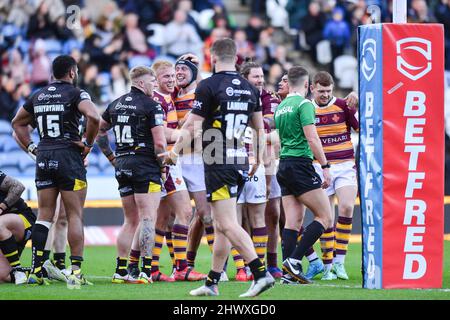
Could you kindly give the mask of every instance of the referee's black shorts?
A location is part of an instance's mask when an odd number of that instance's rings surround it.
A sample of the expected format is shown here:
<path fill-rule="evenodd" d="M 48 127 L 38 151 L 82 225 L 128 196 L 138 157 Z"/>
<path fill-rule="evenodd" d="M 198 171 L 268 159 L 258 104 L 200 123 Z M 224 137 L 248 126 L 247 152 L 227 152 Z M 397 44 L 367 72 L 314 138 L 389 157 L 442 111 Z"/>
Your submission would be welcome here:
<path fill-rule="evenodd" d="M 322 182 L 320 177 L 316 172 L 312 164 L 312 159 L 301 157 L 289 157 L 280 159 L 278 171 L 276 177 L 281 189 L 282 196 L 292 195 L 296 197 L 315 189 L 321 188 Z"/>

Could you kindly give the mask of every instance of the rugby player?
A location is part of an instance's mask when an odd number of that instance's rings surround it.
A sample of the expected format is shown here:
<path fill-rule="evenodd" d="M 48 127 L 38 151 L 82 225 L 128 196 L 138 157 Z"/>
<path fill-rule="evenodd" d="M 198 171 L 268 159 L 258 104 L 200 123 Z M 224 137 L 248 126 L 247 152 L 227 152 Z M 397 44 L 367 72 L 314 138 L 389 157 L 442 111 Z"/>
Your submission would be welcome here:
<path fill-rule="evenodd" d="M 34 213 L 21 197 L 21 195 L 25 189 L 22 183 L 0 171 L 0 282 L 12 282 L 18 285 L 27 283 L 27 276 L 21 266 L 20 257 L 23 250 L 31 235 L 31 230 L 35 224 L 36 218 Z"/>
<path fill-rule="evenodd" d="M 338 199 L 338 217 L 335 225 L 325 231 L 321 238 L 322 256 L 323 264 L 320 259 L 311 260 L 305 277 L 311 279 L 323 270 L 322 280 L 330 280 L 339 279 L 348 280 L 348 276 L 344 266 L 352 225 L 353 210 L 357 193 L 356 167 L 354 157 L 354 149 L 351 140 L 351 129 L 359 131 L 359 123 L 355 116 L 358 99 L 356 94 L 352 92 L 344 99 L 340 99 L 333 96 L 334 80 L 328 72 L 322 71 L 314 75 L 311 86 L 311 90 L 316 113 L 316 126 L 326 157 L 331 163 L 330 172 L 332 176 L 331 184 L 326 190 L 333 215 L 335 211 L 335 200 Z M 323 171 L 318 163 L 314 162 L 314 168 L 323 180 Z"/>
<path fill-rule="evenodd" d="M 215 235 L 212 265 L 204 286 L 189 292 L 194 296 L 201 296 L 218 295 L 218 285 L 224 265 L 232 245 L 239 251 L 247 262 L 254 276 L 254 280 L 249 290 L 239 297 L 247 297 L 256 296 L 273 286 L 275 281 L 257 256 L 250 237 L 238 223 L 236 214 L 229 214 L 236 211 L 236 198 L 242 188 L 249 167 L 247 153 L 243 144 L 243 135 L 248 124 L 258 131 L 257 138 L 254 142 L 254 149 L 256 156 L 255 163 L 250 173 L 252 176 L 263 161 L 264 139 L 263 123 L 258 91 L 236 71 L 235 64 L 237 60 L 236 51 L 236 46 L 233 40 L 227 38 L 216 41 L 211 48 L 211 61 L 215 68 L 215 74 L 199 83 L 195 93 L 195 100 L 193 108 L 182 128 L 180 135 L 172 150 L 164 155 L 166 163 L 176 163 L 179 154 L 184 148 L 189 147 L 194 136 L 198 134 L 198 125 L 202 123 L 203 135 L 203 156 L 207 197 L 211 205 Z"/>
<path fill-rule="evenodd" d="M 161 240 L 166 229 L 166 242 L 168 237 L 172 238 L 175 266 L 172 278 L 177 281 L 197 281 L 205 279 L 206 275 L 198 272 L 193 269 L 188 267 L 187 260 L 187 241 L 189 225 L 192 215 L 192 209 L 189 195 L 185 181 L 182 174 L 181 163 L 167 167 L 167 175 L 164 187 L 163 199 L 158 214 L 158 218 L 156 228 L 156 232 Z M 158 89 L 154 91 L 153 99 L 161 104 L 164 112 L 165 128 L 165 132 L 168 145 L 168 150 L 170 150 L 178 137 L 178 117 L 173 98 L 175 87 L 175 69 L 172 63 L 162 60 L 158 60 L 152 65 L 158 84 Z M 155 264 L 159 259 L 162 243 L 155 243 L 153 272 L 155 281 L 172 281 L 159 271 L 159 264 Z M 175 215 L 175 223 L 170 221 L 172 213 Z M 167 229 L 172 223 L 173 225 L 168 231 Z"/>
<path fill-rule="evenodd" d="M 258 176 L 253 182 L 245 185 L 244 193 L 246 188 L 250 188 L 250 194 L 253 194 L 253 200 L 247 199 L 247 202 L 253 201 L 253 203 L 257 205 L 247 204 L 247 208 L 252 229 L 252 237 L 259 256 L 262 260 L 267 252 L 267 262 L 268 270 L 274 278 L 279 278 L 283 275 L 281 271 L 277 266 L 277 253 L 279 226 L 281 191 L 275 176 L 276 170 L 276 166 L 277 150 L 276 145 L 272 145 L 270 133 L 274 128 L 273 112 L 281 101 L 277 95 L 264 89 L 264 74 L 262 68 L 258 63 L 252 62 L 246 62 L 241 67 L 241 73 L 251 84 L 255 85 L 260 92 L 261 96 L 261 103 L 264 120 L 264 126 L 267 134 L 265 160 L 265 177 Z M 262 207 L 258 203 L 259 199 L 267 200 L 262 216 L 259 211 Z M 267 198 L 262 196 L 263 187 L 264 187 Z M 254 190 L 259 185 L 259 193 Z"/>
<path fill-rule="evenodd" d="M 301 261 L 306 252 L 332 223 L 331 212 L 326 193 L 322 188 L 328 188 L 331 179 L 329 171 L 330 165 L 327 161 L 315 128 L 315 114 L 313 104 L 305 98 L 308 90 L 308 71 L 301 66 L 293 66 L 288 72 L 289 94 L 275 110 L 275 121 L 281 142 L 280 162 L 277 174 L 277 179 L 280 185 L 282 194 L 282 200 L 286 218 L 286 224 L 283 233 L 283 270 L 287 273 L 286 278 L 291 278 L 301 283 L 310 283 L 303 273 Z M 299 230 L 291 229 L 301 217 L 302 220 L 303 211 L 299 211 L 301 203 L 310 208 L 314 215 L 314 220 L 307 228 L 298 244 L 297 239 Z M 324 170 L 324 179 L 323 184 L 312 164 L 313 157 L 317 159 Z"/>
<path fill-rule="evenodd" d="M 55 217 L 56 221 L 52 225 L 49 232 L 42 259 L 44 261 L 43 266 L 43 277 L 46 278 L 67 282 L 67 278 L 70 274 L 70 270 L 67 270 L 65 265 L 67 237 L 67 218 L 64 206 L 59 195 L 58 197 Z M 13 132 L 13 137 L 16 141 L 21 149 L 26 152 L 29 157 L 34 161 L 36 161 L 36 156 L 27 150 L 26 146 L 22 145 Z M 50 254 L 53 247 L 53 260 L 50 259 Z M 36 128 L 29 126 L 30 133 Z M 87 167 L 87 157 L 84 161 Z"/>
<path fill-rule="evenodd" d="M 155 154 L 166 151 L 166 143 L 163 124 L 163 111 L 160 105 L 152 99 L 155 74 L 149 67 L 138 66 L 130 70 L 131 91 L 111 103 L 103 113 L 97 143 L 106 157 L 115 167 L 124 213 L 124 222 L 117 238 L 117 249 L 118 253 L 116 269 L 112 279 L 113 283 L 137 282 L 146 284 L 152 281 L 151 266 L 152 255 L 155 239 L 155 223 L 161 195 L 161 171 L 164 167 Z M 127 269 L 127 254 L 130 250 L 138 225 L 139 225 L 138 235 L 142 266 L 141 271 L 137 279 L 130 276 Z M 116 150 L 114 154 L 110 146 L 107 133 L 112 128 L 116 139 Z"/>
<path fill-rule="evenodd" d="M 99 117 L 96 107 L 91 101 L 89 94 L 77 88 L 78 70 L 76 62 L 71 56 L 62 55 L 55 58 L 52 64 L 52 70 L 55 81 L 34 93 L 19 110 L 12 122 L 12 126 L 18 139 L 31 153 L 36 154 L 36 185 L 38 192 L 38 217 L 32 233 L 32 270 L 26 281 L 30 284 L 45 284 L 42 274 L 42 257 L 48 235 L 55 213 L 58 194 L 60 193 L 67 213 L 68 221 L 68 237 L 71 253 L 71 274 L 68 278 L 68 288 L 77 288 L 81 285 L 90 284 L 83 275 L 81 271 L 81 265 L 83 260 L 84 238 L 82 218 L 84 204 L 87 191 L 86 170 L 83 164 L 83 160 L 91 150 L 98 131 Z M 31 140 L 29 128 L 33 123 L 37 124 L 40 137 L 40 141 L 38 146 Z M 83 114 L 86 120 L 86 138 L 82 141 L 79 131 L 79 122 Z"/>
<path fill-rule="evenodd" d="M 204 180 L 204 170 L 201 151 L 201 139 L 195 139 L 191 146 L 192 150 L 184 149 L 184 154 L 180 155 L 180 162 L 184 179 L 189 193 L 195 204 L 195 212 L 188 231 L 187 261 L 189 268 L 194 268 L 196 255 L 199 246 L 204 232 L 210 249 L 212 251 L 214 239 L 214 229 L 212 224 L 211 211 L 210 206 L 206 199 L 206 188 Z M 199 58 L 191 54 L 187 54 L 180 57 L 175 64 L 176 88 L 174 94 L 174 101 L 177 114 L 179 129 L 186 120 L 195 99 L 195 91 L 197 84 L 201 79 L 198 70 Z M 227 281 L 227 276 L 223 271 L 221 281 Z"/>

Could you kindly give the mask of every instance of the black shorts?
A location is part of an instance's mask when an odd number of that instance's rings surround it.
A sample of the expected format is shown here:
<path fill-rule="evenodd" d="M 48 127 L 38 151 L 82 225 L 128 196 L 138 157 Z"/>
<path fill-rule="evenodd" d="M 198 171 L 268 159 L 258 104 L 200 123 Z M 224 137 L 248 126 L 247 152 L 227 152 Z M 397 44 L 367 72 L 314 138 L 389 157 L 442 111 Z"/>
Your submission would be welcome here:
<path fill-rule="evenodd" d="M 161 192 L 161 185 L 162 185 L 160 169 L 149 156 L 134 154 L 136 155 L 130 155 L 118 157 L 116 159 L 115 175 L 119 185 L 119 192 L 121 197 L 129 196 L 135 193 L 146 193 Z"/>
<path fill-rule="evenodd" d="M 212 202 L 220 200 L 224 200 L 236 197 L 238 198 L 245 184 L 245 180 L 249 174 L 245 171 L 238 170 L 234 168 L 214 170 L 208 169 L 205 168 L 205 181 L 207 197 L 208 202 Z"/>
<path fill-rule="evenodd" d="M 25 247 L 27 243 L 31 238 L 32 229 L 34 226 L 36 221 L 36 217 L 32 211 L 30 207 L 24 211 L 19 213 L 17 213 L 22 220 L 24 224 L 24 235 L 22 241 L 18 242 L 17 241 L 19 252 L 19 256 Z"/>
<path fill-rule="evenodd" d="M 36 158 L 36 179 L 35 179 L 37 190 L 40 190 L 50 188 L 57 188 L 64 191 L 76 191 L 81 190 L 87 187 L 86 172 L 80 152 L 77 148 L 63 148 L 65 149 L 45 150 L 39 151 Z"/>
<path fill-rule="evenodd" d="M 307 158 L 297 157 L 289 157 L 291 158 L 280 159 L 278 171 L 276 177 L 281 189 L 282 196 L 293 195 L 296 197 L 302 194 L 315 189 L 321 188 L 322 181 L 320 177 L 316 172 L 312 164 L 312 160 Z"/>

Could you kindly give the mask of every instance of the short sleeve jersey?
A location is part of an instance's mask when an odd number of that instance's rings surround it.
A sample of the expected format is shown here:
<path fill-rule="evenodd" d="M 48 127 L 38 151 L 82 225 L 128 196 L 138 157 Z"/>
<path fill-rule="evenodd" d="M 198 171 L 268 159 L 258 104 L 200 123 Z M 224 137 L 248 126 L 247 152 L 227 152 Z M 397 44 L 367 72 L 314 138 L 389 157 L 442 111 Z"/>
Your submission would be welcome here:
<path fill-rule="evenodd" d="M 274 93 L 263 89 L 261 93 L 261 98 L 262 112 L 265 119 L 268 118 L 273 118 L 273 115 L 277 107 L 280 103 L 281 101 L 279 97 Z M 266 132 L 270 132 L 271 130 L 269 124 L 265 121 L 264 120 L 264 125 Z"/>
<path fill-rule="evenodd" d="M 139 154 L 149 155 L 156 163 L 156 157 L 154 149 L 154 142 L 151 129 L 157 126 L 163 125 L 163 111 L 160 105 L 151 98 L 147 96 L 139 89 L 132 87 L 129 93 L 125 94 L 109 104 L 102 117 L 105 121 L 111 124 L 116 138 L 116 156 Z"/>
<path fill-rule="evenodd" d="M 224 71 L 213 74 L 211 77 L 200 82 L 196 89 L 194 105 L 191 112 L 204 118 L 203 127 L 203 157 L 205 164 L 205 169 L 212 168 L 219 169 L 224 167 L 228 168 L 233 167 L 238 170 L 248 170 L 248 158 L 243 139 L 245 131 L 253 113 L 261 110 L 259 93 L 257 89 L 235 71 Z"/>
<path fill-rule="evenodd" d="M 160 104 L 164 112 L 164 116 L 163 117 L 164 121 L 167 125 L 168 128 L 175 129 L 178 127 L 178 120 L 177 111 L 175 107 L 175 104 L 171 95 L 170 94 L 166 95 L 164 95 L 156 91 L 153 94 L 153 99 L 159 104 Z"/>
<path fill-rule="evenodd" d="M 38 146 L 40 150 L 51 150 L 65 148 L 69 146 L 73 146 L 73 141 L 81 141 L 80 128 L 80 119 L 82 115 L 78 108 L 79 103 L 84 100 L 91 100 L 88 93 L 76 87 L 72 84 L 64 81 L 56 81 L 39 90 L 28 99 L 23 106 L 25 110 L 33 115 L 35 125 L 37 126 L 40 137 L 40 141 Z"/>
<path fill-rule="evenodd" d="M 25 211 L 30 212 L 32 211 L 21 197 L 17 202 L 13 204 L 9 204 L 10 208 L 6 211 L 9 213 L 19 214 L 23 214 Z M 3 202 L 7 195 L 7 192 L 1 191 L 0 192 L 0 203 Z M 6 177 L 6 175 L 4 172 L 0 171 L 0 185 L 1 185 Z"/>
<path fill-rule="evenodd" d="M 326 106 L 319 106 L 313 100 L 313 103 L 316 109 L 316 128 L 321 141 L 326 158 L 332 163 L 336 163 L 350 160 L 354 160 L 354 150 L 351 138 L 351 128 L 358 132 L 359 128 L 359 123 L 355 116 L 356 110 L 348 107 L 345 100 L 340 99 L 333 97 Z"/>
<path fill-rule="evenodd" d="M 315 125 L 315 107 L 309 100 L 298 94 L 289 94 L 286 99 L 282 101 L 275 111 L 275 124 L 279 134 L 281 146 L 280 157 L 281 159 L 289 157 L 304 157 L 313 159 L 313 155 L 303 131 L 303 127 L 309 125 Z"/>

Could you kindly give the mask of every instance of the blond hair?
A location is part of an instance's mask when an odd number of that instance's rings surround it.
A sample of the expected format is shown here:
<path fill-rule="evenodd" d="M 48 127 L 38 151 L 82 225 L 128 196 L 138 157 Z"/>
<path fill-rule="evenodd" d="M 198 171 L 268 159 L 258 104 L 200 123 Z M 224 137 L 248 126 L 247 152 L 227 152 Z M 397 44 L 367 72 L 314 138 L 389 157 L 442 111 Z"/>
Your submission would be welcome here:
<path fill-rule="evenodd" d="M 174 66 L 171 62 L 164 60 L 159 60 L 155 62 L 154 62 L 152 66 L 152 69 L 156 75 L 163 69 L 168 68 L 174 68 Z"/>

